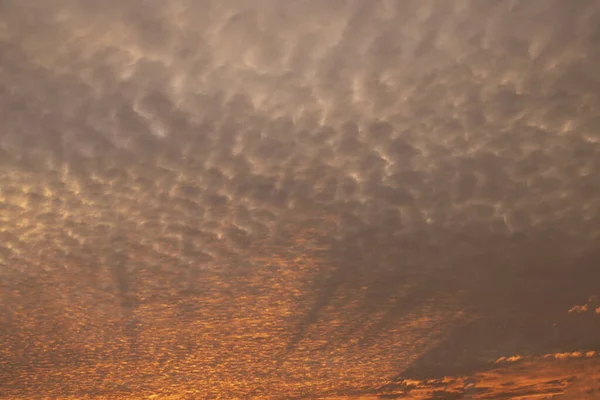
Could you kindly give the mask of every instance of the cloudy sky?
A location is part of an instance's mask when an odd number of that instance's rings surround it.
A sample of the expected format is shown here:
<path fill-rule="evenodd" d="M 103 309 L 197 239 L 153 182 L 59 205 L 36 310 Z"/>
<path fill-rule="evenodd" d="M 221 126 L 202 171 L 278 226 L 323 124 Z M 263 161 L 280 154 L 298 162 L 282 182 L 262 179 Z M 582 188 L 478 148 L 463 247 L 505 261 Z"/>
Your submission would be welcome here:
<path fill-rule="evenodd" d="M 0 398 L 7 399 L 159 399 L 528 398 L 600 398 L 600 0 L 377 0 L 168 0 L 0 0 Z"/>

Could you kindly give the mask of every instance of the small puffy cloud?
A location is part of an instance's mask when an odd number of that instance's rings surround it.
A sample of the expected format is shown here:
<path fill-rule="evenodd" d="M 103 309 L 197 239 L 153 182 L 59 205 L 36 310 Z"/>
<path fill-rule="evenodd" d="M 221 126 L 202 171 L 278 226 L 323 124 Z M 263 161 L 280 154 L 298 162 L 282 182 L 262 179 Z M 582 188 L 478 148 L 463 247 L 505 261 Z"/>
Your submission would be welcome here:
<path fill-rule="evenodd" d="M 577 305 L 570 308 L 568 312 L 571 313 L 580 313 L 588 311 L 588 305 L 586 304 L 582 305 Z"/>
<path fill-rule="evenodd" d="M 521 360 L 523 357 L 519 355 L 514 355 L 516 356 L 502 357 L 498 358 L 495 362 L 496 363 L 500 363 L 515 362 Z"/>

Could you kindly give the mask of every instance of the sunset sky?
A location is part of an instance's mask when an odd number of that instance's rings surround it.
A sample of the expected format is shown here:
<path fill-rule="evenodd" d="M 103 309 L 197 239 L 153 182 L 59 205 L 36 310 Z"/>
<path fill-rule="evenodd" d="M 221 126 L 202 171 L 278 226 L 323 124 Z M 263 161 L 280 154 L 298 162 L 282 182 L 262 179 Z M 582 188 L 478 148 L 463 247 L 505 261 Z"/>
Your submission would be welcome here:
<path fill-rule="evenodd" d="M 600 0 L 0 0 L 0 399 L 600 399 Z"/>

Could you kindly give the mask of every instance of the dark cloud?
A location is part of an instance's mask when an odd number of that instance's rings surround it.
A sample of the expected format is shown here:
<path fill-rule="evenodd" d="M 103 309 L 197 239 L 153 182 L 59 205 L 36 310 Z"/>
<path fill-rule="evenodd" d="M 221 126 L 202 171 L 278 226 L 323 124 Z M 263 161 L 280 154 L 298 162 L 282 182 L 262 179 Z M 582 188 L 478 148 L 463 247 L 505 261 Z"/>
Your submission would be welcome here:
<path fill-rule="evenodd" d="M 0 388 L 10 396 L 143 396 L 307 397 L 380 394 L 376 389 L 402 380 L 474 375 L 502 356 L 598 351 L 596 303 L 582 307 L 587 296 L 597 293 L 598 231 L 599 89 L 598 2 L 528 1 L 307 1 L 287 3 L 276 1 L 70 1 L 18 2 L 0 1 L 0 275 L 1 339 Z M 551 394 L 563 390 L 562 383 L 530 389 Z"/>

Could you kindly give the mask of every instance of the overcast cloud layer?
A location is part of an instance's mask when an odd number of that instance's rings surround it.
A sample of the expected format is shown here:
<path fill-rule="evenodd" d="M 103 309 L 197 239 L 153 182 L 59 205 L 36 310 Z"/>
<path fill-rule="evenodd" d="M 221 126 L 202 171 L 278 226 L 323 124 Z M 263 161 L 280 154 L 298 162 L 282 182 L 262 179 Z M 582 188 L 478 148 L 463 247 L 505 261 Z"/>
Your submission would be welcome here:
<path fill-rule="evenodd" d="M 0 9 L 0 397 L 85 398 L 156 396 L 160 398 L 305 398 L 364 395 L 430 398 L 441 392 L 484 399 L 524 392 L 552 395 L 598 388 L 600 337 L 600 249 L 600 2 L 593 0 L 420 1 L 136 0 L 132 1 L 62 0 L 27 1 L 3 0 Z M 507 356 L 517 367 L 497 366 Z"/>

